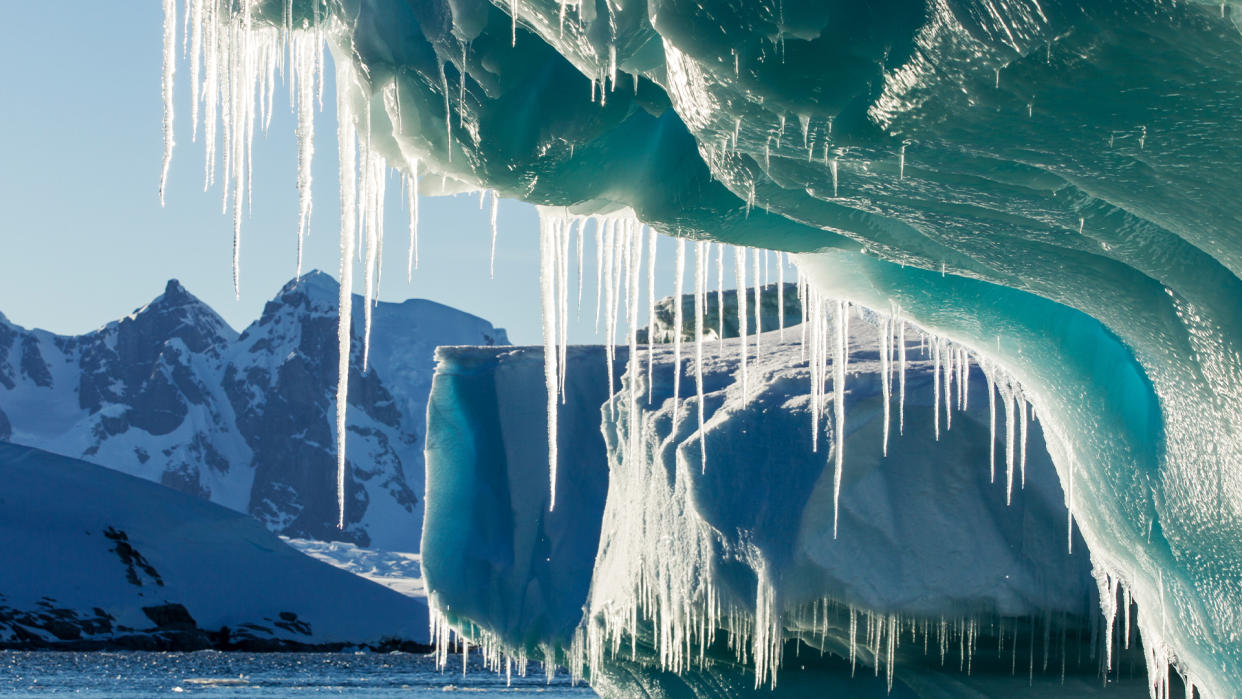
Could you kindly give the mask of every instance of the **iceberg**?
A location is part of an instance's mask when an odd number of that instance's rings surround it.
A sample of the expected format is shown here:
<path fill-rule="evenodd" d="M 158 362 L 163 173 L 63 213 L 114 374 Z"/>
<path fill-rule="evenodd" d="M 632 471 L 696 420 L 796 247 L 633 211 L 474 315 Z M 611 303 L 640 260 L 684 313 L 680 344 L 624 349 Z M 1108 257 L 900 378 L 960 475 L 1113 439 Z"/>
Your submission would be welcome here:
<path fill-rule="evenodd" d="M 194 118 L 213 154 L 219 122 L 224 167 L 205 176 L 221 180 L 240 234 L 251 137 L 271 108 L 278 67 L 288 70 L 306 161 L 326 42 L 337 72 L 342 204 L 342 278 L 348 290 L 356 240 L 371 270 L 382 239 L 383 168 L 398 167 L 423 194 L 481 189 L 585 216 L 624 212 L 668 234 L 791 253 L 816 293 L 905 319 L 964 348 L 1012 378 L 1037 414 L 1053 466 L 1090 555 L 1097 585 L 1135 600 L 1152 697 L 1169 694 L 1171 665 L 1203 697 L 1236 696 L 1242 681 L 1242 406 L 1239 210 L 1236 186 L 1242 37 L 1237 3 L 992 0 L 736 3 L 707 0 L 431 0 L 426 2 L 191 0 L 189 28 Z M 177 6 L 165 2 L 165 143 L 171 150 Z M 1115 618 L 1114 595 L 1103 595 L 1103 617 Z M 546 380 L 558 370 L 544 353 Z"/>
<path fill-rule="evenodd" d="M 834 685 L 849 696 L 960 696 L 971 691 L 990 696 L 999 683 L 1005 693 L 1103 692 L 1104 633 L 1098 621 L 1099 594 L 1079 533 L 1071 551 L 1065 501 L 1037 421 L 1018 448 L 1026 458 L 989 470 L 989 455 L 1004 444 L 986 394 L 995 389 L 976 365 L 960 400 L 936 402 L 933 384 L 943 375 L 932 346 L 910 336 L 904 425 L 883 457 L 878 446 L 886 407 L 876 326 L 855 323 L 846 396 L 851 460 L 841 497 L 840 531 L 834 535 L 832 448 L 838 437 L 824 424 L 818 454 L 810 446 L 806 363 L 799 363 L 800 342 L 769 333 L 770 353 L 752 364 L 752 395 L 742 396 L 734 339 L 705 359 L 707 470 L 700 469 L 694 396 L 680 403 L 679 431 L 671 434 L 674 351 L 666 345 L 656 352 L 651 403 L 640 398 L 641 457 L 628 456 L 629 413 L 607 408 L 628 395 L 628 385 L 609 395 L 602 347 L 570 347 L 559 448 L 567 466 L 557 484 L 557 509 L 547 511 L 546 450 L 529 436 L 543 433 L 540 348 L 441 347 L 429 408 L 427 470 L 429 497 L 423 547 L 425 578 L 437 608 L 485 649 L 564 662 L 606 696 L 674 695 L 728 696 L 764 694 L 783 653 L 798 656 L 776 686 L 782 695 L 820 694 Z M 1107 635 L 1132 670 L 1107 673 L 1108 696 L 1145 696 L 1137 634 L 1127 608 Z M 937 443 L 935 421 L 950 409 L 958 414 Z M 766 604 L 767 630 L 753 613 Z"/>

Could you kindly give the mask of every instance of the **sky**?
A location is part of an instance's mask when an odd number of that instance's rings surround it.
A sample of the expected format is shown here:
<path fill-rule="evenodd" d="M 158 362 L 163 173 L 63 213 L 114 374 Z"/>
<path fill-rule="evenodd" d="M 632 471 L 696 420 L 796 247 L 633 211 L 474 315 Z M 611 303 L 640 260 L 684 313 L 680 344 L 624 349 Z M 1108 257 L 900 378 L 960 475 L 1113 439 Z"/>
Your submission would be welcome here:
<path fill-rule="evenodd" d="M 255 135 L 251 212 L 243 222 L 240 298 L 232 290 L 232 215 L 222 213 L 220 186 L 203 192 L 203 144 L 191 142 L 188 63 L 178 64 L 175 119 L 176 145 L 163 208 L 157 196 L 162 147 L 162 11 L 156 2 L 76 3 L 70 12 L 61 3 L 13 3 L 0 26 L 0 212 L 0 311 L 13 323 L 63 334 L 85 333 L 132 312 L 162 292 L 167 280 L 174 277 L 239 331 L 258 318 L 264 303 L 295 275 L 297 210 L 295 125 L 284 89 L 277 91 L 276 112 L 267 135 Z M 538 218 L 532 205 L 502 199 L 494 279 L 489 277 L 490 213 L 473 194 L 420 200 L 420 268 L 409 283 L 405 275 L 407 214 L 395 178 L 389 186 L 382 300 L 431 299 L 480 316 L 507 330 L 514 344 L 541 343 L 538 268 Z M 314 207 L 303 267 L 339 274 L 339 219 L 333 87 L 329 68 L 323 111 L 316 115 Z M 665 239 L 659 249 L 658 296 L 672 293 L 673 244 Z M 598 342 L 591 312 L 570 326 L 570 340 L 576 343 Z"/>

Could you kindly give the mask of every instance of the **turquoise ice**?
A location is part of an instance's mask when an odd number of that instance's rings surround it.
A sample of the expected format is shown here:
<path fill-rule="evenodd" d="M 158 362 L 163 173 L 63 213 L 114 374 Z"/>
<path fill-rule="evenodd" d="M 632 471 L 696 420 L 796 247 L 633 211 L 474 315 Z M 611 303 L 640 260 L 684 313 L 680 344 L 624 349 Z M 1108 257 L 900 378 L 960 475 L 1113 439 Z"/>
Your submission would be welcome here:
<path fill-rule="evenodd" d="M 343 160 L 363 165 L 342 170 L 343 249 L 348 260 L 357 221 L 368 260 L 379 248 L 378 172 L 385 164 L 422 177 L 423 193 L 479 189 L 583 214 L 632 209 L 638 219 L 669 234 L 792 252 L 821 293 L 902 316 L 965 347 L 1016 378 L 1038 414 L 1059 477 L 1103 588 L 1118 584 L 1136 599 L 1153 695 L 1163 693 L 1170 662 L 1206 696 L 1235 696 L 1242 685 L 1242 347 L 1242 244 L 1237 184 L 1242 148 L 1242 39 L 1233 2 L 966 0 L 854 2 L 675 0 L 558 2 L 553 0 L 318 1 L 193 0 L 190 4 L 193 54 L 200 57 L 203 130 L 225 116 L 219 140 L 229 156 L 214 177 L 234 186 L 233 203 L 244 201 L 248 139 L 267 104 L 286 34 L 331 47 L 338 73 Z M 315 99 L 316 52 L 302 49 L 291 64 L 299 106 Z M 173 49 L 179 8 L 168 0 Z"/>

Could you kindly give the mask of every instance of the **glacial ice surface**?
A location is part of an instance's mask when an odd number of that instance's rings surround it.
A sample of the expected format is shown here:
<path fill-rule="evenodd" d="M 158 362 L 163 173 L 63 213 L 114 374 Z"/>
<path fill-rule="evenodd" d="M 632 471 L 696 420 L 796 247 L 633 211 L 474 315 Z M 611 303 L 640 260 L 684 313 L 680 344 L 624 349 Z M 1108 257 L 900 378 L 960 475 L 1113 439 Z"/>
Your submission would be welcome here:
<path fill-rule="evenodd" d="M 379 253 L 383 170 L 387 165 L 418 178 L 424 193 L 481 189 L 586 215 L 628 208 L 643 222 L 671 234 L 794 253 L 821 294 L 903 316 L 965 347 L 1015 377 L 1037 414 L 1101 587 L 1121 586 L 1137 603 L 1153 697 L 1166 693 L 1170 662 L 1207 697 L 1236 696 L 1242 678 L 1242 435 L 1242 378 L 1238 172 L 1242 55 L 1238 2 L 1011 0 L 731 3 L 708 0 L 429 0 L 190 1 L 191 79 L 198 82 L 191 111 L 211 152 L 206 179 L 220 181 L 240 236 L 252 135 L 270 108 L 279 70 L 290 70 L 300 119 L 319 96 L 323 41 L 333 51 L 340 102 L 343 273 L 359 237 L 368 263 Z M 165 68 L 165 145 L 173 145 L 172 71 Z M 175 58 L 176 36 L 165 31 L 166 67 Z M 283 51 L 285 37 L 294 37 L 313 49 Z M 172 28 L 180 21 L 177 3 L 164 3 Z"/>

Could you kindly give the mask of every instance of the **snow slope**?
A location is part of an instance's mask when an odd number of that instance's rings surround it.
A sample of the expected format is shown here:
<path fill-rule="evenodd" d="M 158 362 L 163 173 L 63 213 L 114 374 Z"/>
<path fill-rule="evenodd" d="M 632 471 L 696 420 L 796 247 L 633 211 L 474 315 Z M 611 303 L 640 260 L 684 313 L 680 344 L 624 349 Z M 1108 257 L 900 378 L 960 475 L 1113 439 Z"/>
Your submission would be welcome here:
<path fill-rule="evenodd" d="M 453 622 L 483 644 L 531 656 L 550 654 L 591 677 L 592 686 L 608 697 L 690 691 L 700 697 L 752 692 L 765 662 L 781 667 L 776 687 L 781 692 L 819 691 L 832 682 L 860 696 L 877 689 L 866 680 L 849 683 L 850 667 L 826 662 L 804 677 L 785 642 L 796 640 L 880 673 L 879 696 L 891 670 L 900 689 L 921 696 L 962 696 L 961 692 L 1025 693 L 1029 681 L 1043 693 L 1101 691 L 1096 677 L 1103 656 L 1097 591 L 1086 546 L 1078 534 L 1069 553 L 1065 501 L 1036 422 L 1006 460 L 1005 411 L 998 394 L 996 432 L 992 433 L 986 377 L 972 366 L 965 411 L 960 407 L 955 380 L 951 429 L 944 397 L 933 412 L 935 360 L 910 337 L 904 421 L 894 385 L 888 455 L 882 455 L 883 405 L 876 327 L 853 321 L 846 387 L 846 459 L 838 532 L 833 531 L 833 451 L 841 440 L 823 421 L 817 451 L 811 450 L 807 371 L 796 327 L 764 336 L 765 354 L 750 360 L 749 395 L 742 397 L 736 340 L 708 343 L 704 374 L 706 468 L 701 462 L 693 364 L 684 354 L 677 428 L 673 432 L 672 349 L 658 348 L 652 380 L 643 355 L 637 412 L 629 413 L 627 373 L 609 408 L 604 352 L 600 347 L 570 347 L 559 435 L 560 470 L 555 511 L 549 512 L 540 348 L 441 348 L 429 411 L 427 516 L 423 547 L 424 572 L 432 600 Z M 1124 672 L 1108 696 L 1144 695 L 1144 680 Z M 702 634 L 715 634 L 750 660 L 742 662 Z M 1118 621 L 1117 639 L 1136 635 Z M 623 355 L 614 365 L 619 379 L 626 367 Z M 636 423 L 638 452 L 628 445 Z M 939 647 L 949 647 L 945 670 Z M 711 666 L 699 666 L 700 647 Z"/>
<path fill-rule="evenodd" d="M 342 540 L 394 550 L 416 552 L 421 522 L 422 456 L 426 398 L 437 344 L 505 344 L 505 334 L 480 318 L 425 300 L 378 304 L 373 310 L 374 324 L 370 365 L 364 372 L 360 340 L 351 356 L 349 421 L 350 497 L 346 530 L 336 530 L 334 389 L 338 375 L 335 351 L 339 287 L 329 275 L 314 271 L 286 285 L 266 306 L 261 317 L 239 335 L 173 279 L 160 297 L 127 317 L 82 336 L 68 337 L 16 327 L 0 318 L 0 438 L 108 466 L 256 516 L 273 531 L 292 536 Z M 363 299 L 354 297 L 360 319 Z"/>
<path fill-rule="evenodd" d="M 143 610 L 181 604 L 198 628 L 211 633 L 228 626 L 233 639 L 286 640 L 305 644 L 378 642 L 386 637 L 425 641 L 428 632 L 426 605 L 310 558 L 288 546 L 251 517 L 153 483 L 92 464 L 9 443 L 0 443 L 0 477 L 6 485 L 0 508 L 0 643 L 14 643 L 30 637 L 45 640 L 102 640 L 153 631 L 158 619 Z M 164 618 L 166 628 L 184 631 L 185 619 Z"/>

